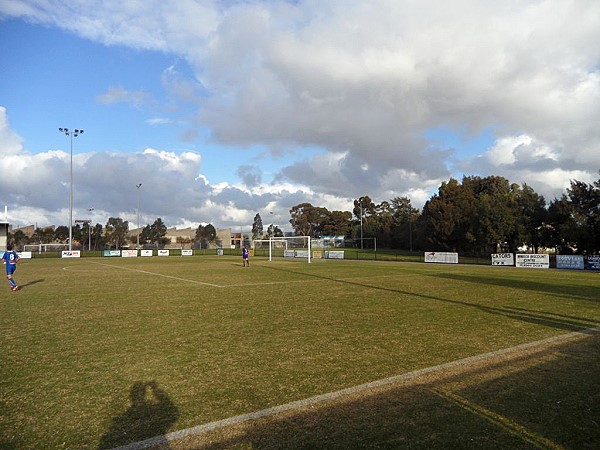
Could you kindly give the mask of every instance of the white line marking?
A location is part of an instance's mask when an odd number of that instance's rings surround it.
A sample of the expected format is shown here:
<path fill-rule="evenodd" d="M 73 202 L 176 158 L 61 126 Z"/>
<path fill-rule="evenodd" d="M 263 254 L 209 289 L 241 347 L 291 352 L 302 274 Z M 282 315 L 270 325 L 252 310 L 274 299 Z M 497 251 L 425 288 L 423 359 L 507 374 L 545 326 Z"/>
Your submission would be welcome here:
<path fill-rule="evenodd" d="M 96 264 L 108 267 L 115 268 L 122 270 L 127 270 L 135 272 L 147 274 L 176 280 L 185 282 L 190 283 L 209 286 L 214 287 L 220 288 L 224 286 L 222 286 L 210 283 L 193 280 L 172 276 L 143 270 L 126 267 L 107 264 L 101 263 L 94 263 Z"/>
<path fill-rule="evenodd" d="M 422 369 L 340 390 L 277 406 L 208 423 L 170 433 L 162 436 L 158 436 L 141 441 L 118 447 L 112 450 L 142 450 L 184 438 L 201 434 L 218 429 L 243 423 L 297 409 L 303 408 L 327 401 L 349 396 L 358 393 L 412 379 L 420 376 L 491 359 L 496 357 L 553 343 L 560 343 L 600 331 L 600 327 L 588 329 L 548 338 L 458 360 Z"/>

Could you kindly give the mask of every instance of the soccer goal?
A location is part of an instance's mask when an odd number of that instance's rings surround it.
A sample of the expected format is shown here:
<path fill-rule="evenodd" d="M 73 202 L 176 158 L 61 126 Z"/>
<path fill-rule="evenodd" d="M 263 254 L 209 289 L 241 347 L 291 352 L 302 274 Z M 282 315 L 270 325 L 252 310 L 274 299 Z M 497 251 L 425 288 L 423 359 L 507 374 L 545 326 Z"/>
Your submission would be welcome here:
<path fill-rule="evenodd" d="M 24 251 L 30 251 L 33 253 L 59 252 L 64 250 L 68 250 L 68 244 L 63 244 L 53 243 L 51 244 L 27 244 L 23 246 Z"/>
<path fill-rule="evenodd" d="M 261 239 L 253 241 L 253 247 L 255 251 L 262 249 L 268 249 L 269 261 L 272 261 L 273 256 L 282 256 L 285 258 L 299 258 L 306 259 L 309 264 L 311 261 L 311 240 L 310 236 L 294 236 L 290 237 L 272 237 L 269 239 Z"/>

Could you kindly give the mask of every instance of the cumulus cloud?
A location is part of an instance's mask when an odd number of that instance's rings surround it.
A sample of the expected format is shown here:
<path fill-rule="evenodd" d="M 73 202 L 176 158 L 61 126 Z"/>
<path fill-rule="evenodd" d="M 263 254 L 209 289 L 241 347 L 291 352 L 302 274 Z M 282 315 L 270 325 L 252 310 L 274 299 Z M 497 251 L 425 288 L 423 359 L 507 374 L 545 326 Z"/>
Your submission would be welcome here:
<path fill-rule="evenodd" d="M 238 168 L 243 187 L 198 184 L 200 157 L 152 149 L 133 155 L 96 154 L 80 165 L 83 172 L 96 158 L 113 168 L 122 179 L 133 179 L 125 168 L 136 167 L 135 177 L 180 190 L 197 215 L 208 211 L 222 218 L 224 223 L 241 220 L 253 206 L 259 208 L 276 197 L 280 206 L 309 200 L 336 208 L 365 193 L 380 201 L 407 194 L 418 207 L 443 180 L 464 174 L 501 175 L 514 182 L 526 182 L 548 198 L 560 192 L 571 177 L 591 182 L 600 167 L 600 52 L 600 3 L 595 1 L 523 0 L 517 2 L 428 0 L 419 2 L 376 0 L 368 2 L 355 0 L 220 2 L 215 0 L 126 2 L 110 1 L 39 2 L 20 0 L 2 5 L 2 15 L 20 17 L 58 27 L 66 27 L 81 36 L 102 43 L 169 52 L 186 61 L 194 71 L 196 80 L 187 80 L 171 66 L 163 74 L 163 85 L 175 101 L 197 104 L 195 127 L 210 130 L 211 139 L 218 144 L 248 147 L 261 145 L 275 157 L 286 153 L 295 157 L 273 180 L 279 191 L 267 195 L 259 166 Z M 474 154 L 458 158 L 461 149 L 432 145 L 426 131 L 443 128 L 450 133 L 476 135 L 493 128 L 495 140 Z M 137 105 L 148 100 L 144 93 L 113 86 L 98 99 L 105 102 L 127 101 Z M 44 156 L 29 155 L 24 159 L 35 166 L 43 156 L 48 164 L 64 165 L 64 154 L 47 152 Z M 119 212 L 131 210 L 133 191 L 125 195 L 107 195 Z M 166 196 L 158 192 L 156 202 L 174 217 L 186 217 Z M 301 159 L 296 157 L 310 147 L 324 150 Z M 22 143 L 14 135 L 3 146 L 19 147 Z M 187 142 L 198 136 L 191 128 L 181 135 Z M 103 187 L 109 191 L 116 178 L 112 174 Z M 64 186 L 54 185 L 57 194 Z"/>

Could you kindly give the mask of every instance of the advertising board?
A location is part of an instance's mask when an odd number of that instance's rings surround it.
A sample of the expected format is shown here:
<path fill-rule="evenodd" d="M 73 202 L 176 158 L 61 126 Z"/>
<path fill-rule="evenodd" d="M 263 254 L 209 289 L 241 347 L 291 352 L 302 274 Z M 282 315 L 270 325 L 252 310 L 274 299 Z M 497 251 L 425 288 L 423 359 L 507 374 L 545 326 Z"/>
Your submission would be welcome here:
<path fill-rule="evenodd" d="M 75 250 L 67 251 L 69 250 L 65 250 L 61 252 L 61 257 L 64 258 L 78 258 L 81 256 L 81 252 L 79 250 Z"/>
<path fill-rule="evenodd" d="M 516 254 L 516 267 L 525 268 L 543 268 L 547 269 L 550 265 L 549 260 L 549 254 Z"/>
<path fill-rule="evenodd" d="M 121 253 L 121 257 L 137 257 L 138 255 L 137 250 L 122 250 Z"/>
<path fill-rule="evenodd" d="M 565 269 L 584 270 L 585 266 L 584 263 L 584 259 L 583 255 L 556 255 L 556 267 L 559 269 Z"/>
<path fill-rule="evenodd" d="M 328 259 L 344 259 L 344 251 L 326 251 L 325 254 L 325 258 Z"/>
<path fill-rule="evenodd" d="M 591 256 L 587 256 L 587 262 L 586 269 L 591 270 L 600 270 L 600 255 L 589 255 Z"/>
<path fill-rule="evenodd" d="M 491 256 L 492 262 L 492 266 L 514 266 L 514 254 L 512 253 L 503 253 L 499 254 L 492 254 Z"/>
<path fill-rule="evenodd" d="M 167 249 L 159 249 L 157 252 L 157 256 L 168 256 L 170 255 L 170 251 Z"/>
<path fill-rule="evenodd" d="M 458 253 L 450 252 L 425 252 L 424 257 L 424 261 L 427 263 L 445 263 L 458 264 Z"/>
<path fill-rule="evenodd" d="M 191 249 L 182 249 L 181 254 L 183 256 L 193 256 L 193 250 Z"/>

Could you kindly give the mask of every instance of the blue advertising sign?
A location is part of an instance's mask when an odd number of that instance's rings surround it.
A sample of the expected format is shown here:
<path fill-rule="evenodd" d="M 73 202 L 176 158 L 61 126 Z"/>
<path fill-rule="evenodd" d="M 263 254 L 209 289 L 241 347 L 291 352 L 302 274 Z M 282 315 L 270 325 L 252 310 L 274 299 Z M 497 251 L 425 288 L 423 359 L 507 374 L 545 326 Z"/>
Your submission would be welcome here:
<path fill-rule="evenodd" d="M 556 255 L 556 267 L 559 269 L 567 269 L 584 270 L 584 259 L 583 255 Z"/>
<path fill-rule="evenodd" d="M 591 270 L 600 270 L 600 255 L 590 255 L 592 256 L 587 256 L 587 264 L 586 269 Z"/>

